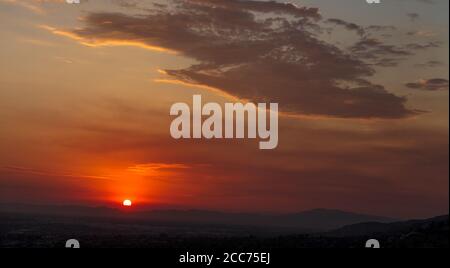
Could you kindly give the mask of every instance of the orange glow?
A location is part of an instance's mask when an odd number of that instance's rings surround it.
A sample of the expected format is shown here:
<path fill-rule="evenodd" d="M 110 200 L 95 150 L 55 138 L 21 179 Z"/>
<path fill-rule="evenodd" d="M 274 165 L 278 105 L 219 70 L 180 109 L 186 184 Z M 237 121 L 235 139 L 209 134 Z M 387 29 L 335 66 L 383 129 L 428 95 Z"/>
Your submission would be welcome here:
<path fill-rule="evenodd" d="M 178 52 L 173 50 L 158 46 L 154 46 L 143 42 L 135 41 L 127 41 L 111 39 L 98 40 L 93 38 L 94 39 L 87 39 L 80 36 L 75 33 L 58 29 L 47 25 L 38 25 L 38 27 L 49 31 L 54 34 L 72 39 L 77 41 L 81 44 L 85 46 L 91 47 L 114 46 L 128 46 L 137 47 L 145 49 L 159 52 L 163 52 L 171 54 L 178 54 Z"/>

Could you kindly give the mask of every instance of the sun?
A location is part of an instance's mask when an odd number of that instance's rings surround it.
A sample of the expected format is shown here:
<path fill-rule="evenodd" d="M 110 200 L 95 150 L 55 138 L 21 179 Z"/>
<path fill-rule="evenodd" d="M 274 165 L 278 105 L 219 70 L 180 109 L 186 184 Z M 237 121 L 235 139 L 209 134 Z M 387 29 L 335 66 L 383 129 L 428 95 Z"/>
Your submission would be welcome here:
<path fill-rule="evenodd" d="M 127 199 L 123 201 L 123 206 L 128 207 L 132 206 L 132 201 L 128 199 Z"/>

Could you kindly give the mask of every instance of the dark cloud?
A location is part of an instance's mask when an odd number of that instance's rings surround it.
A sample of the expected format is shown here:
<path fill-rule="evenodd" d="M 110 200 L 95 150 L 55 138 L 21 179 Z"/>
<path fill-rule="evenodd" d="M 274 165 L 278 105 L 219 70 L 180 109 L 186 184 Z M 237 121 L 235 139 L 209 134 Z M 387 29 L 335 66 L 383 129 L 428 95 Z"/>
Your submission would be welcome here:
<path fill-rule="evenodd" d="M 347 30 L 354 31 L 359 35 L 362 36 L 366 33 L 365 32 L 364 28 L 354 23 L 347 22 L 343 20 L 334 18 L 326 20 L 328 23 L 332 23 L 337 25 L 345 27 Z"/>
<path fill-rule="evenodd" d="M 371 31 L 377 31 L 375 32 L 382 31 L 393 31 L 398 29 L 394 26 L 388 25 L 372 25 L 367 27 L 366 26 L 366 30 Z"/>
<path fill-rule="evenodd" d="M 194 3 L 198 5 L 202 5 L 208 8 L 212 7 L 215 8 L 221 8 L 235 11 L 244 10 L 267 13 L 287 14 L 292 15 L 298 18 L 312 18 L 317 19 L 321 18 L 318 8 L 314 8 L 300 7 L 290 3 L 281 3 L 274 1 L 258 1 L 236 0 L 226 0 L 228 1 L 221 0 L 189 0 L 185 2 Z"/>
<path fill-rule="evenodd" d="M 406 14 L 409 19 L 413 22 L 414 22 L 420 19 L 420 15 L 417 13 L 410 13 Z"/>
<path fill-rule="evenodd" d="M 440 42 L 429 42 L 425 43 L 412 43 L 405 45 L 405 48 L 413 50 L 424 50 L 432 48 L 437 48 L 441 46 Z"/>
<path fill-rule="evenodd" d="M 351 47 L 352 52 L 362 58 L 371 59 L 378 59 L 381 55 L 382 57 L 389 56 L 396 56 L 400 57 L 409 56 L 413 54 L 404 48 L 398 46 L 392 45 L 388 45 L 378 39 L 374 38 L 363 38 Z"/>
<path fill-rule="evenodd" d="M 398 66 L 399 62 L 399 59 L 393 58 L 383 58 L 373 62 L 374 65 L 382 67 L 394 67 Z"/>
<path fill-rule="evenodd" d="M 448 90 L 449 88 L 449 81 L 446 79 L 434 78 L 436 79 L 423 80 L 416 82 L 411 83 L 407 83 L 405 86 L 412 89 L 417 89 L 429 91 Z"/>
<path fill-rule="evenodd" d="M 392 67 L 397 66 L 399 62 L 414 55 L 417 51 L 421 51 L 441 47 L 441 42 L 434 41 L 425 43 L 394 44 L 387 44 L 379 38 L 364 36 L 350 48 L 352 54 L 372 65 L 384 67 Z"/>
<path fill-rule="evenodd" d="M 130 42 L 159 47 L 175 51 L 187 57 L 194 59 L 197 63 L 185 69 L 177 70 L 166 70 L 167 74 L 173 78 L 184 82 L 218 88 L 235 96 L 253 101 L 279 102 L 282 110 L 298 114 L 350 118 L 403 118 L 418 113 L 405 107 L 406 99 L 390 93 L 381 85 L 372 84 L 367 79 L 376 73 L 370 65 L 393 66 L 397 57 L 405 57 L 412 54 L 405 48 L 385 44 L 378 40 L 363 37 L 349 52 L 316 37 L 322 29 L 318 21 L 321 17 L 317 9 L 274 2 L 267 2 L 236 0 L 225 1 L 221 0 L 175 0 L 170 8 L 160 8 L 153 10 L 146 15 L 130 15 L 115 13 L 91 13 L 85 19 L 86 27 L 76 29 L 70 32 L 88 43 Z M 361 37 L 365 31 L 363 27 L 337 19 L 330 19 L 324 22 L 340 25 L 350 31 L 356 31 Z"/>

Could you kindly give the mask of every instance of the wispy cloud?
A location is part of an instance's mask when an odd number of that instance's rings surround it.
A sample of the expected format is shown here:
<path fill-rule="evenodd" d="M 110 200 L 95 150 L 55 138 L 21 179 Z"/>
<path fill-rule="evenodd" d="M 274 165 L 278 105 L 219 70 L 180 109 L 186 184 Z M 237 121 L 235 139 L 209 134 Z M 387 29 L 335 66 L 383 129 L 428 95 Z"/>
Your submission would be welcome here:
<path fill-rule="evenodd" d="M 64 172 L 53 171 L 47 170 L 43 170 L 25 167 L 13 166 L 3 166 L 5 167 L 0 167 L 0 169 L 7 172 L 16 173 L 30 174 L 34 175 L 52 177 L 61 177 L 82 178 L 92 179 L 107 180 L 114 180 L 110 177 L 106 176 L 101 176 L 85 174 L 81 174 Z"/>
<path fill-rule="evenodd" d="M 183 169 L 187 169 L 191 168 L 191 167 L 185 164 L 171 163 L 148 163 L 144 164 L 139 164 L 129 167 L 127 170 L 131 172 L 148 175 L 149 174 L 153 174 L 162 171 L 171 171 Z"/>
<path fill-rule="evenodd" d="M 407 87 L 413 89 L 418 89 L 427 91 L 431 91 L 448 90 L 449 88 L 449 82 L 447 79 L 435 78 L 433 79 L 422 79 L 416 82 L 408 83 L 404 85 Z"/>

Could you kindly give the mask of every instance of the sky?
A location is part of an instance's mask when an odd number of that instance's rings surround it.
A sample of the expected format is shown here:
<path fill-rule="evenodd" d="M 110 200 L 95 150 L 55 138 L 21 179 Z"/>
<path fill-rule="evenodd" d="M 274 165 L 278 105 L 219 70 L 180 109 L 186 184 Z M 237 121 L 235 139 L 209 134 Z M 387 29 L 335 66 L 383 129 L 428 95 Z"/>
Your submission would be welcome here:
<path fill-rule="evenodd" d="M 172 0 L 148 1 L 114 0 L 82 1 L 77 5 L 55 0 L 0 0 L 0 199 L 0 203 L 71 204 L 115 207 L 128 198 L 141 208 L 189 208 L 242 212 L 288 213 L 317 208 L 329 208 L 401 218 L 426 217 L 448 213 L 448 130 L 449 72 L 448 51 L 449 2 L 442 0 L 398 0 L 369 5 L 363 0 L 328 1 Z M 170 135 L 170 106 L 178 102 L 191 103 L 193 94 L 201 94 L 204 102 L 277 102 L 280 108 L 279 145 L 275 150 L 259 150 L 257 140 L 175 140 Z"/>

